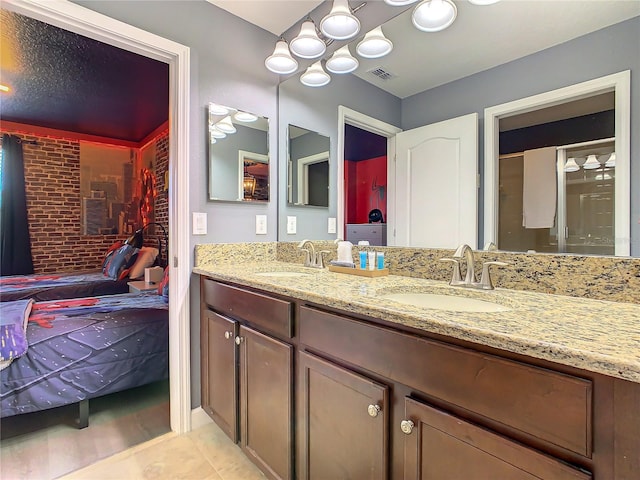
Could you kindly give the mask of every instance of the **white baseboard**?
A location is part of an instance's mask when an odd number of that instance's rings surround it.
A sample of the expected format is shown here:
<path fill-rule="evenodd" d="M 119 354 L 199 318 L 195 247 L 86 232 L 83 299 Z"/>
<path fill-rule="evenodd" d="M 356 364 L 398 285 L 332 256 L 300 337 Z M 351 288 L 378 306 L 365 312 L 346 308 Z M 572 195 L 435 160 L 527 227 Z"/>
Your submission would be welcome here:
<path fill-rule="evenodd" d="M 202 407 L 197 407 L 191 410 L 191 431 L 210 423 L 213 421 L 203 409 Z"/>

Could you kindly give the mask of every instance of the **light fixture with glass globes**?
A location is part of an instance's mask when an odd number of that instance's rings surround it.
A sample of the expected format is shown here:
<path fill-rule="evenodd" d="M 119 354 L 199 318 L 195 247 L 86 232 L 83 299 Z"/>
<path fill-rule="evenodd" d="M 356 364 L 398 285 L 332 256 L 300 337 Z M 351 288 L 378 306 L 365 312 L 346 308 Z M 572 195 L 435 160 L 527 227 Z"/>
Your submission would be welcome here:
<path fill-rule="evenodd" d="M 216 128 L 224 133 L 229 134 L 231 134 L 236 133 L 236 129 L 232 122 L 231 117 L 227 116 L 222 119 L 223 120 L 218 121 L 215 125 Z"/>
<path fill-rule="evenodd" d="M 326 37 L 338 40 L 344 40 L 349 39 L 357 35 L 360 30 L 360 20 L 352 13 L 347 0 L 334 0 L 332 10 L 320 21 L 320 30 Z"/>
<path fill-rule="evenodd" d="M 467 0 L 471 3 L 475 5 L 483 6 L 490 5 L 496 3 L 501 0 Z"/>
<path fill-rule="evenodd" d="M 613 151 L 605 163 L 605 167 L 610 168 L 614 168 L 616 165 L 616 153 L 614 152 Z"/>
<path fill-rule="evenodd" d="M 209 105 L 209 115 L 220 116 L 229 114 L 230 110 L 229 108 L 223 105 L 210 102 Z"/>
<path fill-rule="evenodd" d="M 304 74 L 301 75 L 300 80 L 303 85 L 311 87 L 320 87 L 328 84 L 331 79 L 330 75 L 325 72 L 322 66 L 321 61 L 318 61 L 308 67 Z"/>
<path fill-rule="evenodd" d="M 334 52 L 334 53 L 326 62 L 326 67 L 330 72 L 338 74 L 345 74 L 356 70 L 359 65 L 359 61 L 351 55 L 348 45 L 344 45 L 344 46 Z"/>
<path fill-rule="evenodd" d="M 404 6 L 409 5 L 419 0 L 384 0 L 385 3 L 391 6 Z"/>
<path fill-rule="evenodd" d="M 582 165 L 582 168 L 586 170 L 596 169 L 601 167 L 601 165 L 597 158 L 597 156 L 593 154 L 589 155 L 588 155 L 586 162 Z"/>
<path fill-rule="evenodd" d="M 316 58 L 324 54 L 326 50 L 326 44 L 318 36 L 314 22 L 309 18 L 303 22 L 300 32 L 295 38 L 291 40 L 289 48 L 292 53 L 300 58 L 309 59 Z"/>
<path fill-rule="evenodd" d="M 384 56 L 391 52 L 393 48 L 393 43 L 385 37 L 381 26 L 378 26 L 366 34 L 364 38 L 357 45 L 356 50 L 359 55 L 365 58 L 379 58 Z"/>
<path fill-rule="evenodd" d="M 564 168 L 564 172 L 565 172 L 569 173 L 578 171 L 580 168 L 576 162 L 575 158 L 571 157 L 566 162 Z"/>
<path fill-rule="evenodd" d="M 281 74 L 289 74 L 295 72 L 298 67 L 298 62 L 292 56 L 289 50 L 289 47 L 284 39 L 281 38 L 276 44 L 273 54 L 268 57 L 265 61 L 266 68 L 274 73 Z"/>
<path fill-rule="evenodd" d="M 415 27 L 422 31 L 429 32 L 437 32 L 445 29 L 453 23 L 457 15 L 457 8 L 452 0 L 424 0 L 417 5 L 412 14 L 412 21 Z"/>

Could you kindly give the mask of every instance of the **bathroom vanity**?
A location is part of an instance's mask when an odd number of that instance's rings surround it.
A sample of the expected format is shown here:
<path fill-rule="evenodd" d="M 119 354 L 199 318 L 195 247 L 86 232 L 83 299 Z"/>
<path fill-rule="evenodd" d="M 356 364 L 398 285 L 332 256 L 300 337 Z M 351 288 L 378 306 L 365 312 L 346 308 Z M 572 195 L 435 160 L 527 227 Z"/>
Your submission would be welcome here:
<path fill-rule="evenodd" d="M 329 479 L 339 478 L 376 479 L 640 479 L 640 358 L 637 331 L 640 320 L 640 306 L 508 290 L 477 292 L 452 288 L 440 282 L 405 277 L 361 278 L 276 261 L 195 268 L 201 276 L 202 406 L 214 420 L 270 478 Z M 390 292 L 427 292 L 487 300 L 505 308 L 495 312 L 458 312 L 447 309 L 431 309 L 385 299 Z"/>

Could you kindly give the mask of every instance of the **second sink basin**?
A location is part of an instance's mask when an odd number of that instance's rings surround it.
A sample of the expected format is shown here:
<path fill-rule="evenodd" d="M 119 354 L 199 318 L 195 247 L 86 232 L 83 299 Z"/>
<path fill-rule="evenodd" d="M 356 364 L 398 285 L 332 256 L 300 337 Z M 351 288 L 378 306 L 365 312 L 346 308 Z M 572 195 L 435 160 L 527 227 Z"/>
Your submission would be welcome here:
<path fill-rule="evenodd" d="M 379 296 L 381 298 L 418 307 L 459 312 L 476 312 L 480 313 L 508 311 L 512 309 L 497 303 L 478 299 L 454 295 L 423 293 L 393 293 Z"/>

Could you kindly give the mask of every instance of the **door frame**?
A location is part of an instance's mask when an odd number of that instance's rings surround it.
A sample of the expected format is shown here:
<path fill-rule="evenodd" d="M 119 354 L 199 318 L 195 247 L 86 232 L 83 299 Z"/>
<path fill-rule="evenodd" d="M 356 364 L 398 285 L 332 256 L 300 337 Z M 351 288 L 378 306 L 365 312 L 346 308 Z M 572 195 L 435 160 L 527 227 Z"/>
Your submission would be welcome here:
<path fill-rule="evenodd" d="M 485 145 L 484 158 L 484 244 L 491 242 L 497 243 L 498 233 L 498 217 L 499 197 L 497 189 L 499 182 L 499 119 L 505 118 L 613 91 L 615 95 L 615 140 L 616 162 L 615 197 L 615 218 L 620 220 L 615 222 L 615 256 L 630 256 L 630 228 L 631 224 L 630 207 L 630 112 L 631 108 L 630 85 L 630 69 L 621 72 L 498 105 L 486 108 L 484 112 L 484 141 Z"/>
<path fill-rule="evenodd" d="M 329 163 L 330 151 L 325 151 L 320 153 L 300 158 L 297 161 L 297 188 L 298 186 L 297 194 L 296 205 L 308 205 L 309 199 L 309 190 L 308 167 L 313 164 L 325 162 Z"/>
<path fill-rule="evenodd" d="M 395 193 L 395 135 L 403 130 L 400 128 L 351 109 L 339 104 L 338 111 L 337 169 L 337 205 L 336 209 L 337 221 L 337 238 L 345 239 L 345 218 L 344 163 L 345 128 L 347 124 L 387 138 L 387 245 L 395 245 L 395 210 L 396 206 Z M 389 243 L 389 235 L 394 241 Z"/>
<path fill-rule="evenodd" d="M 68 1 L 32 0 L 3 0 L 3 8 L 108 44 L 169 64 L 169 249 L 171 284 L 169 296 L 169 364 L 170 386 L 170 421 L 172 431 L 179 433 L 188 432 L 191 428 L 190 311 L 189 220 L 188 174 L 190 161 L 189 148 L 190 53 L 188 47 L 151 33 Z"/>

